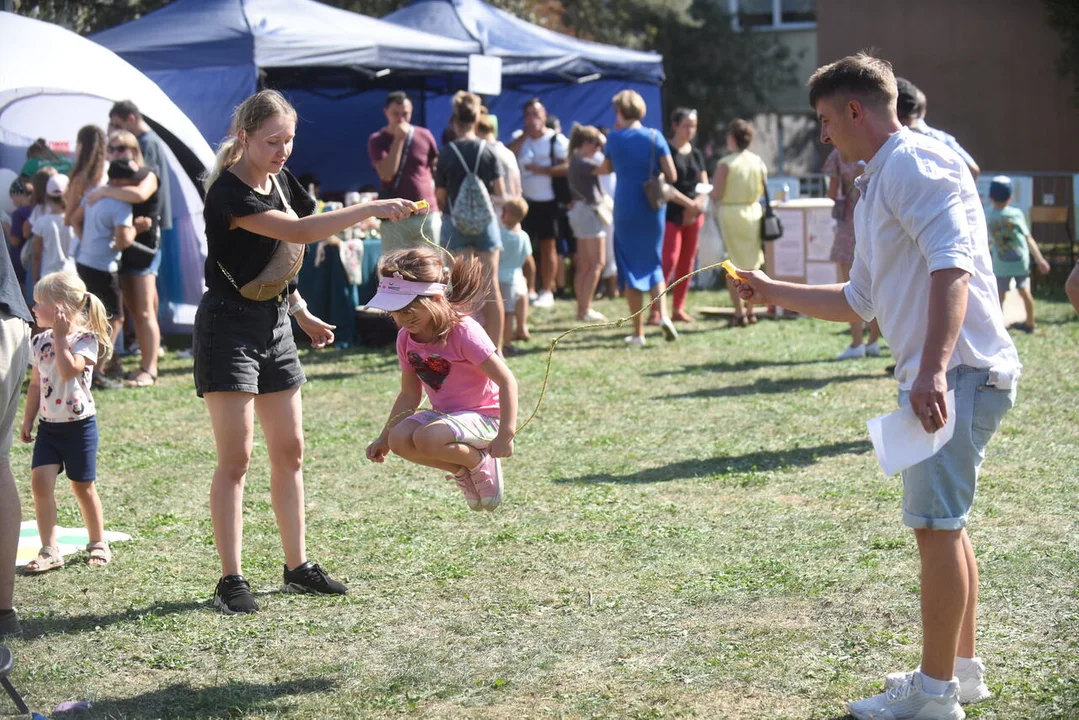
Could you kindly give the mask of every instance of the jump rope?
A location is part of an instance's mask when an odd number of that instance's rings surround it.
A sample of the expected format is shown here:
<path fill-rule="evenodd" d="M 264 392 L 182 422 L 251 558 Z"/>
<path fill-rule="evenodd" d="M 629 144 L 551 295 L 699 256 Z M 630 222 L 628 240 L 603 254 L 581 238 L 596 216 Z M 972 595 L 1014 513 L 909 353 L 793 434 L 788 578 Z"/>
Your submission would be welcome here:
<path fill-rule="evenodd" d="M 554 352 L 558 343 L 568 336 L 578 331 L 613 327 L 620 328 L 650 308 L 676 287 L 699 273 L 722 268 L 731 277 L 737 281 L 743 281 L 732 262 L 728 259 L 705 266 L 684 275 L 668 285 L 663 291 L 633 314 L 610 321 L 584 324 L 575 326 L 561 333 L 552 340 L 548 352 L 545 371 L 538 399 L 532 412 L 524 422 L 520 424 L 515 432 L 514 437 L 521 433 L 536 417 L 541 407 L 549 382 Z M 457 259 L 450 251 L 428 237 L 425 231 L 426 222 L 430 212 L 428 201 L 422 200 L 415 203 L 418 209 L 429 209 L 424 215 L 419 230 L 419 235 L 423 241 L 448 256 L 452 263 Z M 402 419 L 417 412 L 417 408 L 396 415 L 388 420 L 385 427 L 389 428 L 394 426 Z"/>

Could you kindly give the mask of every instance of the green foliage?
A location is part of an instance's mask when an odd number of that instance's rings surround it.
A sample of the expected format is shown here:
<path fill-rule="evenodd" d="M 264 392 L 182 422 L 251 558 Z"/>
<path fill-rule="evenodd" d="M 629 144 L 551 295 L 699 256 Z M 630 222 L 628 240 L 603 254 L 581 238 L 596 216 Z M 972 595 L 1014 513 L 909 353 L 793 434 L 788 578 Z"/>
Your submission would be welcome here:
<path fill-rule="evenodd" d="M 60 25 L 82 35 L 88 35 L 131 21 L 168 4 L 171 0 L 13 0 L 13 9 L 15 13 Z"/>
<path fill-rule="evenodd" d="M 1057 70 L 1063 76 L 1072 75 L 1074 86 L 1073 102 L 1079 107 L 1079 4 L 1074 0 L 1045 0 L 1048 13 L 1048 23 L 1057 30 L 1064 42 L 1064 46 L 1057 60 Z"/>

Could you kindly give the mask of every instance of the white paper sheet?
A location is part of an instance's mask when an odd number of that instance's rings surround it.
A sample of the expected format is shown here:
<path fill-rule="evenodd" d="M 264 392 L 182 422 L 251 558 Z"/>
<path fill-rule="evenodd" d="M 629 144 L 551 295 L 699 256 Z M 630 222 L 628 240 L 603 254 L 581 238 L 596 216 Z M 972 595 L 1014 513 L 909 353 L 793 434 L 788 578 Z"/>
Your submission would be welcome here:
<path fill-rule="evenodd" d="M 867 425 L 878 460 L 886 476 L 891 476 L 933 456 L 952 438 L 955 428 L 955 390 L 949 390 L 946 395 L 947 419 L 944 427 L 933 434 L 927 433 L 909 404 L 895 412 L 868 420 Z"/>
<path fill-rule="evenodd" d="M 804 240 L 804 212 L 799 209 L 778 209 L 774 212 L 783 224 L 783 235 L 773 242 L 775 268 L 769 271 L 776 277 L 791 278 L 803 278 L 805 273 Z"/>
<path fill-rule="evenodd" d="M 806 211 L 806 224 L 807 260 L 830 261 L 830 256 L 835 237 L 835 222 L 831 216 L 831 210 L 827 208 L 814 208 Z"/>
<path fill-rule="evenodd" d="M 838 271 L 836 265 L 830 262 L 806 262 L 806 284 L 811 285 L 820 285 L 835 284 L 839 282 L 838 277 Z"/>

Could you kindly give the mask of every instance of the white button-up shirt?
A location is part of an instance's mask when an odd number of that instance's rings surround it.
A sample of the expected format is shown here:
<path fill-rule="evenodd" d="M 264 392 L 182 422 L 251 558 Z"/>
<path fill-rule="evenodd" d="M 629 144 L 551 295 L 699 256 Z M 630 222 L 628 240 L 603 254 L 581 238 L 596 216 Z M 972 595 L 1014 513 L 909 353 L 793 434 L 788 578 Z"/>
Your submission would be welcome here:
<path fill-rule="evenodd" d="M 963 365 L 994 371 L 993 378 L 1001 388 L 1010 387 L 1022 369 L 1015 347 L 1005 327 L 990 258 L 985 215 L 972 175 L 957 155 L 938 141 L 903 129 L 891 136 L 872 158 L 856 183 L 862 193 L 855 209 L 856 249 L 849 282 L 844 289 L 848 304 L 867 321 L 876 318 L 896 360 L 896 376 L 901 389 L 909 390 L 918 374 L 928 323 L 931 272 L 956 267 L 970 274 L 967 311 L 948 368 Z"/>

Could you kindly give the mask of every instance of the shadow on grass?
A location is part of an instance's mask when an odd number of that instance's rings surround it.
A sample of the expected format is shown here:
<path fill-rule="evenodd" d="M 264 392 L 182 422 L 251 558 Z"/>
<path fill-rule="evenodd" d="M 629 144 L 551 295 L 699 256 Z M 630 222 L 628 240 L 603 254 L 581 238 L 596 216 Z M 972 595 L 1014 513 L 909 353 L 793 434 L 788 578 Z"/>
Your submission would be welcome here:
<path fill-rule="evenodd" d="M 763 368 L 788 367 L 829 363 L 833 364 L 833 360 L 823 359 L 817 360 L 782 360 L 778 361 L 764 360 L 744 360 L 736 362 L 723 361 L 696 365 L 687 365 L 677 369 L 659 371 L 647 374 L 648 377 L 663 377 L 680 374 L 693 374 L 701 372 L 724 373 L 749 371 Z"/>
<path fill-rule="evenodd" d="M 278 699 L 302 694 L 331 693 L 334 689 L 334 682 L 327 678 L 305 678 L 271 683 L 230 682 L 218 687 L 193 687 L 186 683 L 179 683 L 128 698 L 109 700 L 94 700 L 90 716 L 105 718 L 130 718 L 165 717 L 179 720 L 214 717 L 236 717 L 262 714 L 273 709 L 273 705 Z"/>
<path fill-rule="evenodd" d="M 817 390 L 834 383 L 848 382 L 869 379 L 882 379 L 886 377 L 878 373 L 861 373 L 852 375 L 845 375 L 821 378 L 793 378 L 778 380 L 762 378 L 751 384 L 702 389 L 682 394 L 658 396 L 653 399 L 680 399 L 732 397 L 759 394 L 775 394 L 801 390 Z"/>
<path fill-rule="evenodd" d="M 211 605 L 208 598 L 195 601 L 158 603 L 142 608 L 130 608 L 125 611 L 101 615 L 63 616 L 24 619 L 22 623 L 24 628 L 23 637 L 29 639 L 50 635 L 69 634 L 94 630 L 98 627 L 105 627 L 118 623 L 136 621 L 143 617 L 150 615 L 158 617 L 192 611 L 209 609 Z"/>
<path fill-rule="evenodd" d="M 868 440 L 861 440 L 785 450 L 760 451 L 740 456 L 717 457 L 706 459 L 689 459 L 654 468 L 645 469 L 623 475 L 616 475 L 608 473 L 594 474 L 573 478 L 555 479 L 555 484 L 593 484 L 606 483 L 631 484 L 663 482 L 703 477 L 724 476 L 749 472 L 761 472 L 813 465 L 827 457 L 849 454 L 863 454 L 870 451 L 872 446 Z"/>

